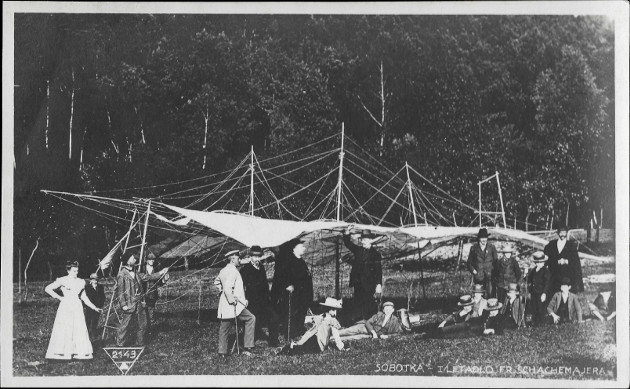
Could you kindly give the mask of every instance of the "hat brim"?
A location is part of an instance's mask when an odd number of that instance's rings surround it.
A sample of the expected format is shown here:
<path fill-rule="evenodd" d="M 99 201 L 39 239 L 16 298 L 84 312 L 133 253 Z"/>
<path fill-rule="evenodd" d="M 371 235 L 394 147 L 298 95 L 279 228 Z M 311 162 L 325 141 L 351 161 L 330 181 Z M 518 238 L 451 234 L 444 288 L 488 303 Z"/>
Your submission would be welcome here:
<path fill-rule="evenodd" d="M 503 304 L 502 303 L 498 303 L 497 306 L 493 307 L 488 307 L 487 305 L 484 309 L 488 311 L 492 311 L 501 309 L 503 306 Z"/>
<path fill-rule="evenodd" d="M 486 293 L 486 290 L 484 289 L 480 289 L 476 290 L 474 289 L 470 291 L 473 293 Z"/>
<path fill-rule="evenodd" d="M 463 303 L 459 302 L 456 304 L 461 307 L 466 306 L 473 305 L 474 303 L 475 302 L 471 301 L 467 303 Z"/>
<path fill-rule="evenodd" d="M 320 305 L 330 308 L 337 309 L 342 309 L 342 307 L 340 306 L 336 306 L 328 305 L 324 303 L 320 303 Z"/>

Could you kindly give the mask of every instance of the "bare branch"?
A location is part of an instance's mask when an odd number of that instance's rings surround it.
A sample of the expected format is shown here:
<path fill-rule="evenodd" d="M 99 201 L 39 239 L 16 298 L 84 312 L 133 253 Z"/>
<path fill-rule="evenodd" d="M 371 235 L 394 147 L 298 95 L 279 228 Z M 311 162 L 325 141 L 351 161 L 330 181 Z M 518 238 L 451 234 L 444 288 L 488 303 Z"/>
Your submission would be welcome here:
<path fill-rule="evenodd" d="M 362 101 L 359 95 L 356 96 L 363 107 L 373 120 L 381 127 L 383 126 L 381 122 L 379 122 L 371 112 L 365 105 Z"/>

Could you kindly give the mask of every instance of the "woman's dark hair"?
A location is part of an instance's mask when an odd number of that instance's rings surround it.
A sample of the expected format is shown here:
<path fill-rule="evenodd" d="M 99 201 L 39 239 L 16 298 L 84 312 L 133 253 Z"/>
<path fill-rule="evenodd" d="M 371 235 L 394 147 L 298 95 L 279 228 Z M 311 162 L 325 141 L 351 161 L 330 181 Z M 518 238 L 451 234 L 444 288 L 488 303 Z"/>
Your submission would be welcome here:
<path fill-rule="evenodd" d="M 66 264 L 66 270 L 69 271 L 70 271 L 70 269 L 74 267 L 78 268 L 79 266 L 79 265 L 78 261 L 68 261 Z"/>

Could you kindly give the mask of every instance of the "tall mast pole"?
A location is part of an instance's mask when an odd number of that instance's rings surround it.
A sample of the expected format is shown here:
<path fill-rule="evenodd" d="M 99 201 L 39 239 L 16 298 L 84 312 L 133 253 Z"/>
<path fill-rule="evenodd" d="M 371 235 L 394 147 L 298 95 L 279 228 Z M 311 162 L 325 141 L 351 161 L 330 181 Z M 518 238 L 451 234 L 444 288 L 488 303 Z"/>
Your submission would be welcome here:
<path fill-rule="evenodd" d="M 414 198 L 413 195 L 411 182 L 409 172 L 409 166 L 407 161 L 406 160 L 405 165 L 407 177 L 407 182 L 410 199 L 410 202 L 414 220 L 414 226 L 418 227 L 417 226 L 417 218 L 416 214 Z"/>
<path fill-rule="evenodd" d="M 141 266 L 142 265 L 144 249 L 145 244 L 146 240 L 146 236 L 150 211 L 151 200 L 149 200 L 147 208 L 147 210 L 144 229 L 142 239 L 141 251 L 140 253 L 139 266 Z"/>
<path fill-rule="evenodd" d="M 337 188 L 337 205 L 336 220 L 339 221 L 341 220 L 341 203 L 343 171 L 344 151 L 344 135 L 345 131 L 344 127 L 344 123 L 342 121 L 341 149 L 339 155 L 340 162 L 339 167 L 338 181 Z"/>
<path fill-rule="evenodd" d="M 504 206 L 503 202 L 501 186 L 500 187 L 499 174 L 497 170 L 496 175 L 496 177 L 498 188 L 500 199 L 502 212 L 503 224 L 504 228 L 508 229 L 507 228 Z"/>
<path fill-rule="evenodd" d="M 250 211 L 250 215 L 253 216 L 254 214 L 254 154 L 253 145 L 251 146 L 250 159 L 250 207 L 249 205 Z"/>

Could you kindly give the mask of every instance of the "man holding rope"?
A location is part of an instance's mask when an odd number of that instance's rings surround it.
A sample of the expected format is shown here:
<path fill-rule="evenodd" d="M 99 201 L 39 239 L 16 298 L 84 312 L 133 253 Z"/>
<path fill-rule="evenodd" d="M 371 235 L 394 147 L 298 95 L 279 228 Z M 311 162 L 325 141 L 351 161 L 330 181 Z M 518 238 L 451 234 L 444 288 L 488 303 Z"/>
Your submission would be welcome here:
<path fill-rule="evenodd" d="M 245 325 L 244 340 L 244 355 L 249 356 L 254 346 L 256 319 L 254 315 L 247 309 L 248 302 L 245 297 L 245 293 L 242 278 L 237 268 L 240 263 L 240 255 L 239 250 L 235 250 L 228 252 L 225 256 L 229 262 L 220 272 L 214 283 L 221 289 L 217 314 L 218 319 L 220 319 L 218 353 L 222 357 L 227 357 L 228 353 L 228 335 L 233 323 L 236 325 L 236 338 L 238 343 L 238 321 L 242 321 Z"/>

